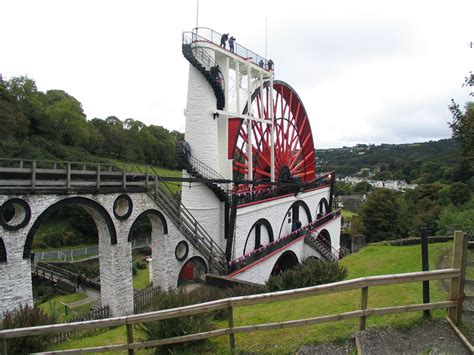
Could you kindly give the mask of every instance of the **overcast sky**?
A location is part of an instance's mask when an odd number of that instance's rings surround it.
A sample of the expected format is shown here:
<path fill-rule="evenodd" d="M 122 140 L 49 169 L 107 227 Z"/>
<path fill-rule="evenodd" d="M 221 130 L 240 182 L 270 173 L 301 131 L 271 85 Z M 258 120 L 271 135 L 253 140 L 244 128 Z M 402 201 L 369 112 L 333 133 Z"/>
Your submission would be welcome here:
<path fill-rule="evenodd" d="M 447 124 L 451 117 L 448 108 L 451 98 L 461 103 L 468 101 L 467 90 L 461 87 L 464 78 L 474 67 L 474 49 L 469 48 L 469 42 L 474 41 L 474 1 L 379 1 L 265 1 L 245 0 L 235 1 L 199 0 L 199 25 L 234 35 L 240 44 L 262 55 L 265 51 L 265 18 L 268 18 L 268 55 L 276 64 L 276 78 L 288 82 L 300 95 L 310 118 L 316 148 L 338 147 L 360 143 L 400 143 L 426 141 L 449 137 L 451 133 Z M 40 90 L 63 89 L 80 101 L 89 119 L 114 115 L 121 119 L 132 118 L 151 124 L 184 131 L 188 65 L 181 53 L 181 33 L 196 26 L 196 0 L 176 0 L 170 1 L 148 0 L 127 1 L 111 0 L 1 0 L 0 72 L 7 79 L 13 76 L 26 75 L 35 80 Z"/>

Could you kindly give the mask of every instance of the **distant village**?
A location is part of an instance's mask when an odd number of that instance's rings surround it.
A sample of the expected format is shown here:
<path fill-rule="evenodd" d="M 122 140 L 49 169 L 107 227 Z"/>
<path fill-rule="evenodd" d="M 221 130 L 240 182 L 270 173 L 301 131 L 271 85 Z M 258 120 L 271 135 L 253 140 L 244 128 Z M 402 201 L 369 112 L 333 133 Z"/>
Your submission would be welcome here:
<path fill-rule="evenodd" d="M 419 184 L 409 184 L 403 180 L 384 180 L 386 181 L 378 180 L 373 180 L 369 177 L 374 175 L 374 172 L 369 172 L 368 177 L 347 176 L 336 181 L 340 181 L 354 185 L 361 182 L 365 181 L 369 183 L 372 187 L 377 188 L 385 188 L 400 191 L 404 191 L 408 189 L 415 189 Z M 371 170 L 363 168 L 362 171 L 358 172 L 357 175 L 364 175 L 363 171 L 367 170 Z"/>

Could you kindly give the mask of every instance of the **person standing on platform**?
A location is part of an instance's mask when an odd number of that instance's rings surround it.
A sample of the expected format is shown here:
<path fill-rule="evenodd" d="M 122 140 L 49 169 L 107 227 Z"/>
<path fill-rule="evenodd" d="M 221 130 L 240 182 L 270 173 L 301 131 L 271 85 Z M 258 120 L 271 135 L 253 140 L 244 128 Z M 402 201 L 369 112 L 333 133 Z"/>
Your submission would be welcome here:
<path fill-rule="evenodd" d="M 271 60 L 273 59 L 269 59 L 267 64 L 268 66 L 268 70 L 272 70 L 273 68 L 274 62 Z"/>
<path fill-rule="evenodd" d="M 229 34 L 225 34 L 225 32 L 221 37 L 220 47 L 226 48 L 226 42 L 228 39 Z"/>
<path fill-rule="evenodd" d="M 230 52 L 234 53 L 234 46 L 235 38 L 232 36 L 231 36 L 228 42 L 229 44 Z"/>

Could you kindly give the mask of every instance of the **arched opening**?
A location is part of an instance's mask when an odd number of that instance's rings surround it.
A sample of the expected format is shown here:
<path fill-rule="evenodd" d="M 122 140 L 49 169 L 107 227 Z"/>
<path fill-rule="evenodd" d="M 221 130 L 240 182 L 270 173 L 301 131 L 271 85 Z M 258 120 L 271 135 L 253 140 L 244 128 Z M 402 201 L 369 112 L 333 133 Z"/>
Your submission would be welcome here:
<path fill-rule="evenodd" d="M 250 251 L 260 248 L 262 245 L 273 242 L 274 240 L 273 230 L 269 221 L 263 218 L 256 221 L 250 230 L 245 243 L 243 251 L 243 255 Z"/>
<path fill-rule="evenodd" d="M 287 251 L 286 251 L 282 254 L 280 256 L 276 262 L 271 272 L 271 276 L 274 276 L 280 274 L 280 273 L 293 268 L 299 264 L 298 259 L 296 255 L 293 251 L 289 250 Z"/>
<path fill-rule="evenodd" d="M 153 283 L 161 286 L 165 289 L 159 274 L 159 265 L 160 257 L 157 249 L 163 249 L 164 241 L 164 235 L 168 234 L 168 228 L 166 220 L 162 214 L 156 210 L 151 209 L 143 212 L 136 218 L 132 225 L 128 236 L 128 240 L 131 244 L 132 252 L 132 263 L 133 287 L 137 290 L 145 288 L 149 286 Z"/>
<path fill-rule="evenodd" d="M 324 229 L 320 231 L 318 235 L 318 239 L 320 239 L 323 243 L 323 244 L 331 249 L 331 238 L 329 232 L 325 229 Z"/>
<path fill-rule="evenodd" d="M 329 205 L 326 199 L 324 198 L 322 198 L 319 203 L 318 205 L 317 214 L 317 219 L 318 219 L 326 215 L 329 211 Z"/>
<path fill-rule="evenodd" d="M 7 262 L 7 254 L 5 245 L 3 240 L 0 236 L 0 262 Z"/>
<path fill-rule="evenodd" d="M 178 282 L 178 286 L 180 286 L 193 282 L 197 281 L 201 281 L 203 277 L 207 272 L 207 267 L 205 261 L 200 257 L 196 256 L 189 259 L 183 266 L 179 274 Z"/>
<path fill-rule="evenodd" d="M 106 209 L 94 200 L 82 197 L 71 197 L 59 201 L 49 206 L 34 222 L 27 235 L 23 250 L 23 259 L 32 259 L 33 267 L 32 287 L 34 302 L 44 304 L 46 308 L 55 307 L 61 320 L 66 320 L 70 317 L 79 315 L 88 311 L 101 298 L 104 304 L 109 304 L 106 297 L 101 297 L 104 286 L 101 282 L 101 277 L 103 266 L 100 244 L 104 244 L 104 248 L 109 248 L 113 244 L 117 243 L 116 231 L 112 220 Z M 63 304 L 74 304 L 75 300 L 80 300 L 85 303 L 80 306 L 57 306 Z M 117 281 L 111 281 L 112 286 Z M 111 264 L 106 260 L 104 264 Z M 51 275 L 60 275 L 53 278 Z"/>
<path fill-rule="evenodd" d="M 293 231 L 307 225 L 312 221 L 311 214 L 310 210 L 308 206 L 304 201 L 298 200 L 292 204 L 285 215 L 280 228 L 279 237 L 280 238 L 289 234 Z"/>

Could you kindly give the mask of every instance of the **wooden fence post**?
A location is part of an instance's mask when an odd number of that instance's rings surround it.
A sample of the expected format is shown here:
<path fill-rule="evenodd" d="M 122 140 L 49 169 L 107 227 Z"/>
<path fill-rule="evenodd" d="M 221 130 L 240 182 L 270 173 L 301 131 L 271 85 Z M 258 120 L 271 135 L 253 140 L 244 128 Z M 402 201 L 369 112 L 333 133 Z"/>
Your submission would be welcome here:
<path fill-rule="evenodd" d="M 33 190 L 36 186 L 36 160 L 34 160 L 32 161 L 31 170 L 32 175 L 31 179 L 31 183 Z"/>
<path fill-rule="evenodd" d="M 97 177 L 96 182 L 97 188 L 99 191 L 100 187 L 101 179 L 100 180 L 101 170 L 101 165 L 99 164 L 97 164 Z"/>
<path fill-rule="evenodd" d="M 146 165 L 146 171 L 145 176 L 146 174 L 145 179 L 146 177 L 145 183 L 145 187 L 148 192 L 149 176 L 149 172 L 148 165 Z"/>
<path fill-rule="evenodd" d="M 368 304 L 368 288 L 367 286 L 361 288 L 361 310 L 367 310 Z M 361 316 L 360 319 L 360 330 L 364 330 L 366 326 L 366 316 Z"/>
<path fill-rule="evenodd" d="M 132 344 L 134 342 L 133 339 L 133 324 L 128 324 L 126 325 L 127 331 L 127 342 L 128 344 Z M 128 354 L 130 355 L 134 355 L 134 349 L 128 349 Z"/>
<path fill-rule="evenodd" d="M 450 294 L 449 299 L 452 301 L 456 301 L 457 303 L 456 307 L 450 308 L 448 313 L 448 317 L 454 322 L 452 323 L 458 324 L 461 315 L 463 298 L 464 298 L 464 293 L 465 261 L 465 256 L 467 245 L 467 239 L 464 233 L 460 231 L 455 231 L 454 237 L 453 256 L 453 260 L 452 265 L 453 269 L 459 269 L 460 273 L 458 277 L 454 277 L 451 279 Z"/>
<path fill-rule="evenodd" d="M 67 189 L 70 189 L 71 185 L 71 164 L 69 161 L 67 164 L 66 181 L 66 185 Z"/>
<path fill-rule="evenodd" d="M 234 324 L 233 312 L 233 308 L 232 305 L 229 305 L 228 313 L 229 311 L 228 320 L 230 332 L 229 334 L 230 348 L 231 354 L 233 355 L 235 350 L 235 336 L 233 332 Z"/>
<path fill-rule="evenodd" d="M 123 165 L 123 170 L 122 183 L 122 187 L 125 192 L 126 189 L 126 167 L 127 166 Z"/>

